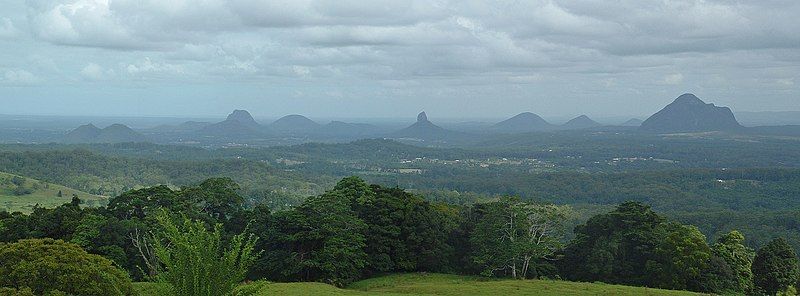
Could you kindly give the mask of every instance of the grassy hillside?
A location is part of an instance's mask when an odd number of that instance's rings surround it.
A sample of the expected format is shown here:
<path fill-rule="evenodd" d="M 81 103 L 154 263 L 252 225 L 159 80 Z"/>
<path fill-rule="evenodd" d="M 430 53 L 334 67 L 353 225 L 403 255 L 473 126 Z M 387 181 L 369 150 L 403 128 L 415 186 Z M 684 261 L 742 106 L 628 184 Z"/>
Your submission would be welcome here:
<path fill-rule="evenodd" d="M 344 289 L 321 283 L 279 283 L 257 282 L 241 286 L 236 295 L 344 295 L 380 295 L 384 296 L 401 295 L 452 295 L 456 296 L 479 295 L 550 295 L 554 296 L 565 295 L 660 295 L 668 296 L 689 295 L 701 295 L 696 293 L 614 285 L 598 283 L 581 283 L 562 281 L 536 280 L 496 280 L 474 277 L 439 274 L 397 274 L 359 281 Z M 166 291 L 164 286 L 156 284 L 144 283 L 138 283 L 134 285 L 141 295 L 157 295 Z"/>
<path fill-rule="evenodd" d="M 107 203 L 107 197 L 88 194 L 88 193 L 58 185 L 33 179 L 0 172 L 0 209 L 11 212 L 18 211 L 25 213 L 30 213 L 33 209 L 34 205 L 39 204 L 39 207 L 52 208 L 62 204 L 70 202 L 73 194 L 75 194 L 83 201 L 85 206 L 98 206 Z M 61 191 L 61 197 L 58 196 Z"/>

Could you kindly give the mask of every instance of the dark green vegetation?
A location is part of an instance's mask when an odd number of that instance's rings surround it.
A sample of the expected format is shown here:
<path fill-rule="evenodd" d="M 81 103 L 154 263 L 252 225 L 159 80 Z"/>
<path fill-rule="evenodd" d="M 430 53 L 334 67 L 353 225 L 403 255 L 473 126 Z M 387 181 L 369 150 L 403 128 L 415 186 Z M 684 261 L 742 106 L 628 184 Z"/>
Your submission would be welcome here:
<path fill-rule="evenodd" d="M 297 205 L 308 196 L 320 194 L 342 177 L 357 175 L 372 183 L 406 188 L 414 192 L 423 193 L 426 199 L 454 204 L 466 204 L 501 195 L 516 195 L 526 200 L 576 205 L 581 217 L 629 200 L 645 202 L 672 219 L 699 227 L 712 241 L 735 228 L 745 234 L 747 246 L 757 248 L 777 236 L 785 237 L 796 250 L 800 249 L 800 233 L 797 226 L 800 203 L 800 152 L 797 139 L 732 135 L 717 133 L 664 136 L 622 132 L 566 132 L 500 136 L 479 147 L 449 148 L 430 148 L 411 146 L 385 140 L 365 140 L 344 144 L 306 144 L 288 147 L 207 149 L 149 144 L 65 145 L 0 145 L 0 166 L 9 172 L 101 195 L 115 196 L 129 189 L 156 184 L 167 184 L 173 188 L 197 183 L 209 177 L 230 177 L 240 184 L 247 203 L 265 203 L 275 210 Z"/>
<path fill-rule="evenodd" d="M 786 242 L 782 239 L 776 239 L 767 244 L 766 246 L 759 250 L 755 257 L 752 267 L 754 275 L 754 285 L 766 294 L 773 294 L 777 292 L 784 291 L 788 287 L 796 284 L 800 275 L 800 271 L 796 254 Z"/>
<path fill-rule="evenodd" d="M 133 289 L 128 274 L 114 266 L 111 261 L 103 257 L 88 253 L 76 245 L 59 240 L 47 239 L 27 239 L 12 243 L 0 243 L 0 286 L 20 290 L 29 290 L 37 295 L 65 293 L 69 295 L 133 295 Z"/>
<path fill-rule="evenodd" d="M 356 281 L 382 274 L 424 272 L 480 275 L 487 277 L 524 279 L 553 278 L 715 293 L 774 293 L 792 289 L 798 277 L 796 255 L 781 238 L 760 249 L 754 260 L 752 250 L 743 245 L 744 237 L 734 230 L 710 245 L 698 228 L 666 219 L 641 203 L 626 202 L 607 213 L 593 216 L 575 229 L 575 238 L 565 239 L 567 217 L 571 215 L 571 207 L 527 202 L 514 198 L 505 198 L 463 206 L 434 203 L 402 189 L 371 185 L 356 177 L 341 179 L 331 190 L 307 199 L 293 209 L 273 211 L 263 204 L 249 206 L 240 194 L 238 185 L 227 178 L 209 179 L 199 184 L 175 190 L 162 186 L 132 190 L 111 199 L 107 207 L 81 209 L 79 200 L 51 209 L 39 209 L 30 215 L 0 213 L 0 241 L 45 237 L 69 241 L 76 245 L 61 243 L 83 252 L 78 246 L 109 259 L 137 279 L 165 282 L 167 286 L 144 288 L 167 289 L 173 295 L 226 295 L 244 278 L 289 282 L 322 282 L 345 288 Z M 363 285 L 354 289 L 375 292 L 403 292 L 436 293 L 420 282 L 414 289 L 398 283 L 392 290 Z M 5 262 L 15 264 L 44 251 L 31 249 L 31 254 L 11 253 Z M 13 280 L 5 285 L 15 288 L 48 289 L 42 285 Z M 559 291 L 575 290 L 575 284 L 554 284 L 549 286 Z M 241 287 L 257 292 L 279 287 L 264 283 L 263 286 Z M 492 288 L 476 282 L 468 285 L 475 291 Z M 521 288 L 532 289 L 543 282 L 523 282 Z M 46 240 L 21 240 L 30 243 L 50 242 Z M 584 289 L 600 289 L 590 285 Z"/>
<path fill-rule="evenodd" d="M 737 232 L 732 232 L 712 246 L 707 245 L 705 236 L 695 227 L 667 221 L 647 207 L 637 203 L 624 203 L 612 212 L 592 217 L 587 223 L 576 228 L 576 237 L 565 249 L 561 269 L 569 279 L 583 281 L 601 281 L 613 283 L 721 293 L 741 293 L 750 291 L 752 251 L 742 245 L 743 237 Z"/>
<path fill-rule="evenodd" d="M 254 246 L 257 239 L 251 234 L 240 234 L 232 236 L 229 247 L 224 246 L 222 240 L 222 224 L 216 224 L 211 231 L 207 230 L 205 223 L 183 217 L 177 222 L 164 210 L 156 218 L 162 230 L 159 234 L 153 237 L 152 249 L 156 259 L 146 262 L 152 273 L 157 274 L 157 278 L 169 284 L 173 295 L 198 296 L 203 295 L 207 296 L 224 295 L 232 292 L 244 278 L 258 254 L 253 253 Z"/>
<path fill-rule="evenodd" d="M 176 247 L 161 254 L 182 254 L 185 262 L 225 255 L 236 238 L 258 237 L 251 254 L 258 254 L 246 272 L 247 279 L 283 282 L 315 281 L 345 288 L 360 280 L 390 273 L 429 272 L 518 279 L 551 278 L 720 293 L 771 293 L 793 289 L 798 277 L 791 269 L 793 255 L 800 247 L 800 154 L 797 138 L 715 133 L 656 135 L 624 131 L 594 130 L 486 136 L 482 145 L 445 148 L 418 147 L 387 140 L 362 140 L 345 144 L 306 144 L 285 147 L 204 149 L 195 147 L 146 144 L 40 145 L 0 145 L 0 168 L 10 174 L 6 183 L 10 195 L 19 186 L 20 193 L 37 182 L 53 188 L 59 184 L 83 191 L 75 200 L 66 190 L 24 213 L 0 213 L 0 240 L 10 242 L 28 238 L 54 238 L 77 244 L 88 252 L 106 257 L 136 280 L 168 281 L 170 269 L 179 274 L 181 264 L 171 266 L 156 255 L 156 243 L 179 237 L 193 245 L 202 238 L 220 242 L 196 254 Z M 253 291 L 299 287 L 344 293 L 401 292 L 397 290 L 343 290 L 324 285 L 263 283 Z M 164 209 L 175 220 L 185 216 L 195 228 L 177 226 L 170 236 L 164 236 L 164 219 L 157 218 Z M 89 193 L 111 197 L 107 203 L 86 202 Z M 562 283 L 567 286 L 594 289 L 599 286 Z M 429 293 L 421 282 L 415 293 Z M 464 286 L 483 286 L 481 278 Z M 519 286 L 542 287 L 527 281 Z M 556 287 L 563 282 L 553 282 L 543 287 Z"/>

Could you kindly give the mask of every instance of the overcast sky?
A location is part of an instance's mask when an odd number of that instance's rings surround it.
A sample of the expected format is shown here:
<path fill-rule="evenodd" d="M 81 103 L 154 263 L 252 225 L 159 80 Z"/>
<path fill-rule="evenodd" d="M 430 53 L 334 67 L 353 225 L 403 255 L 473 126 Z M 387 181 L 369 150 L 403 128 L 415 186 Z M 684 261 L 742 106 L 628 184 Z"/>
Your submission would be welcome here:
<path fill-rule="evenodd" d="M 501 1 L 299 0 L 277 1 L 255 0 L 5 0 L 0 15 L 0 114 L 148 115 L 221 116 L 238 107 L 264 117 L 296 113 L 320 117 L 413 117 L 422 109 L 432 117 L 506 117 L 526 110 L 547 116 L 596 115 L 640 115 L 653 113 L 682 93 L 693 92 L 702 99 L 740 111 L 800 110 L 800 0 L 731 0 Z"/>

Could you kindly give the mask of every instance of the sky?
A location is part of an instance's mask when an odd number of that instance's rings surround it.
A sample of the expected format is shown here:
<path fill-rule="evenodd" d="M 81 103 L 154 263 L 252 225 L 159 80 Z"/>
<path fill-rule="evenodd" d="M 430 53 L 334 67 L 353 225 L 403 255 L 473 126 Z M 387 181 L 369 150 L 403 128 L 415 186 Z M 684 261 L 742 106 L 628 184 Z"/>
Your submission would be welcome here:
<path fill-rule="evenodd" d="M 223 116 L 234 109 L 246 109 L 258 117 L 274 117 L 292 113 L 321 117 L 413 117 L 424 109 L 431 118 L 470 118 L 507 117 L 527 110 L 545 116 L 628 116 L 652 114 L 684 92 L 694 93 L 703 100 L 741 111 L 779 111 L 800 109 L 800 0 L 667 0 L 563 1 L 549 0 L 514 1 L 426 0 L 315 1 L 311 0 L 4 0 L 0 12 L 0 114 L 47 115 L 178 116 Z"/>

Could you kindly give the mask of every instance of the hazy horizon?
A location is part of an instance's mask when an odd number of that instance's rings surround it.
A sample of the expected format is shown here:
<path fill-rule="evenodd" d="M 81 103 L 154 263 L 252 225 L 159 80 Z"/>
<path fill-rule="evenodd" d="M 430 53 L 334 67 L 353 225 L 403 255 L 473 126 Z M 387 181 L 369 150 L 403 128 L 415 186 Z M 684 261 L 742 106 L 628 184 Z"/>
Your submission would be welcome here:
<path fill-rule="evenodd" d="M 0 114 L 141 117 L 222 118 L 235 108 L 248 110 L 261 120 L 296 113 L 313 118 L 412 118 L 423 109 L 434 119 L 503 119 L 528 110 L 549 119 L 561 119 L 586 114 L 594 118 L 641 118 L 657 111 L 683 93 L 693 93 L 705 101 L 740 111 L 800 111 L 800 91 L 797 84 L 800 63 L 800 1 L 620 1 L 613 3 L 550 1 L 522 1 L 513 3 L 446 1 L 304 1 L 217 0 L 203 1 L 64 0 L 31 0 L 6 3 L 0 14 L 0 90 L 3 106 Z"/>

